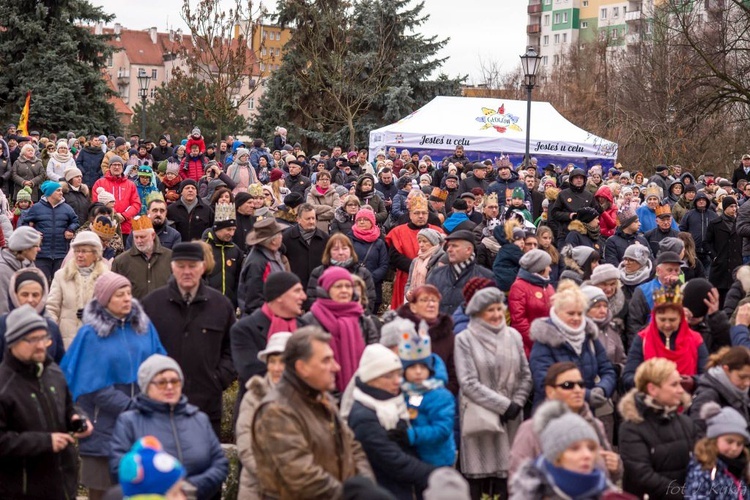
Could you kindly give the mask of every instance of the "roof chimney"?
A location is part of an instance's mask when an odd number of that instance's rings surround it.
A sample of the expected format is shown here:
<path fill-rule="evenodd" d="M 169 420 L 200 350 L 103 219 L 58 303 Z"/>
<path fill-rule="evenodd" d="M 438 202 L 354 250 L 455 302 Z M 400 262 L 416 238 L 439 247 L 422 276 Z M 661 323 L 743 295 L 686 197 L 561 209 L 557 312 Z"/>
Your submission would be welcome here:
<path fill-rule="evenodd" d="M 115 23 L 114 26 L 114 34 L 117 40 L 118 38 L 119 40 L 121 34 L 122 26 L 120 23 Z"/>
<path fill-rule="evenodd" d="M 157 28 L 155 27 L 151 27 L 148 31 L 153 44 L 156 44 L 157 42 Z"/>
<path fill-rule="evenodd" d="M 97 35 L 102 35 L 103 31 L 103 22 L 97 22 L 95 25 L 94 30 L 94 34 Z"/>

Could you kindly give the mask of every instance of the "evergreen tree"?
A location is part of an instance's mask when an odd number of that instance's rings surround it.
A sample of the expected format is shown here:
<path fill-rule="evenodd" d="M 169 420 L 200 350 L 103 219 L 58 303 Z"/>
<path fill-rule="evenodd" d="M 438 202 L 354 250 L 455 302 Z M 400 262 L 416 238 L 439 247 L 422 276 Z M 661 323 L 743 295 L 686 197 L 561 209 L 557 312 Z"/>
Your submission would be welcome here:
<path fill-rule="evenodd" d="M 319 0 L 312 2 L 293 2 L 280 0 L 277 8 L 280 24 L 294 24 L 295 31 L 285 50 L 281 68 L 268 80 L 266 90 L 259 104 L 260 112 L 254 123 L 254 135 L 270 138 L 276 125 L 287 126 L 291 140 L 307 138 L 307 147 L 339 144 L 352 146 L 367 144 L 369 130 L 400 119 L 438 95 L 457 95 L 463 78 L 453 79 L 441 74 L 436 81 L 428 81 L 429 76 L 441 66 L 444 60 L 436 57 L 437 52 L 449 41 L 420 35 L 416 32 L 428 17 L 423 15 L 424 1 L 409 9 L 409 0 L 360 0 L 353 4 L 339 0 Z"/>
<path fill-rule="evenodd" d="M 18 119 L 27 91 L 32 92 L 29 126 L 49 132 L 71 130 L 88 133 L 95 132 L 114 133 L 119 131 L 120 127 L 114 108 L 107 100 L 112 93 L 102 77 L 107 58 L 112 52 L 107 35 L 95 35 L 90 26 L 95 23 L 111 21 L 114 17 L 85 0 L 0 0 L 0 63 L 3 69 L 0 73 L 0 117 L 13 123 Z"/>

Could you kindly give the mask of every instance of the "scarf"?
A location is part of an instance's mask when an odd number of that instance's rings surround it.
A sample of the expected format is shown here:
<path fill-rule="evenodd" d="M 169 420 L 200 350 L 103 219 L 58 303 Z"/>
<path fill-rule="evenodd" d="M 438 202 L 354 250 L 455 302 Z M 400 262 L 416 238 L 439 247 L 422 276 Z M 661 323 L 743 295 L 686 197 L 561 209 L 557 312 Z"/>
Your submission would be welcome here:
<path fill-rule="evenodd" d="M 54 152 L 50 154 L 50 157 L 62 164 L 63 164 L 69 161 L 72 157 L 72 156 L 69 150 L 67 153 L 62 154 L 58 153 L 56 149 Z"/>
<path fill-rule="evenodd" d="M 565 324 L 557 315 L 553 306 L 550 310 L 549 317 L 552 323 L 563 336 L 568 343 L 574 350 L 579 357 L 582 351 L 582 347 L 586 336 L 586 322 L 585 317 L 582 323 L 578 328 L 572 328 Z"/>
<path fill-rule="evenodd" d="M 697 374 L 698 354 L 698 348 L 703 341 L 699 334 L 690 329 L 683 317 L 678 331 L 672 334 L 669 340 L 673 344 L 671 349 L 667 348 L 656 326 L 655 317 L 653 313 L 649 325 L 638 334 L 642 339 L 644 361 L 656 357 L 666 358 L 676 363 L 679 374 L 691 376 Z"/>
<path fill-rule="evenodd" d="M 628 274 L 625 269 L 625 263 L 621 262 L 618 267 L 621 282 L 628 286 L 636 286 L 646 281 L 651 274 L 652 266 L 650 259 L 647 264 L 634 273 Z"/>
<path fill-rule="evenodd" d="M 273 252 L 269 249 L 261 245 L 257 245 L 260 251 L 269 261 L 268 264 L 268 274 L 272 272 L 285 272 L 286 268 L 282 259 L 282 255 L 279 251 Z M 267 275 L 264 275 L 264 281 L 267 276 Z"/>
<path fill-rule="evenodd" d="M 407 396 L 416 395 L 421 395 L 432 390 L 444 387 L 444 382 L 436 378 L 432 377 L 427 379 L 420 383 L 403 382 L 401 386 L 402 390 Z"/>
<path fill-rule="evenodd" d="M 542 276 L 538 274 L 529 272 L 529 271 L 519 267 L 518 277 L 534 285 L 538 286 L 542 288 L 546 288 L 550 283 L 550 279 Z"/>
<path fill-rule="evenodd" d="M 77 266 L 77 268 L 79 273 L 83 278 L 87 278 L 92 274 L 94 270 L 95 264 L 91 264 L 93 265 L 83 267 L 79 266 Z"/>
<path fill-rule="evenodd" d="M 296 318 L 291 318 L 289 319 L 278 316 L 273 313 L 267 303 L 264 303 L 261 308 L 263 313 L 271 322 L 267 335 L 267 339 L 270 339 L 273 334 L 281 332 L 294 332 L 297 328 Z"/>
<path fill-rule="evenodd" d="M 482 239 L 481 242 L 492 254 L 496 255 L 499 251 L 501 246 L 493 236 L 487 236 Z"/>
<path fill-rule="evenodd" d="M 636 394 L 636 400 L 640 399 L 641 403 L 658 415 L 660 415 L 666 418 L 670 418 L 679 410 L 679 406 L 666 406 L 659 402 L 655 400 L 652 396 L 645 394 Z"/>
<path fill-rule="evenodd" d="M 457 279 L 465 269 L 471 265 L 475 261 L 476 255 L 475 253 L 471 253 L 473 254 L 465 261 L 457 263 L 452 265 L 452 271 Z"/>
<path fill-rule="evenodd" d="M 430 259 L 439 249 L 439 245 L 435 245 L 424 252 L 420 251 L 413 262 L 413 267 L 411 271 L 411 277 L 409 283 L 409 288 L 413 290 L 426 283 L 426 278 L 428 271 L 428 266 Z"/>
<path fill-rule="evenodd" d="M 362 306 L 357 302 L 348 302 L 342 303 L 326 298 L 318 298 L 311 306 L 310 311 L 323 328 L 332 335 L 330 344 L 336 360 L 342 368 L 336 375 L 336 383 L 338 391 L 343 392 L 351 379 L 356 373 L 365 345 L 359 321 L 363 313 Z"/>
<path fill-rule="evenodd" d="M 349 268 L 353 263 L 353 257 L 351 257 L 343 261 L 338 261 L 332 258 L 331 257 L 330 263 L 331 261 L 331 265 L 344 268 L 348 270 L 349 270 Z M 356 274 L 353 271 L 352 274 Z"/>
<path fill-rule="evenodd" d="M 600 320 L 594 320 L 593 318 L 589 318 L 596 324 L 599 329 L 599 332 L 603 334 L 605 333 L 605 329 L 609 324 L 612 320 L 613 316 L 612 311 L 608 309 L 607 314 L 604 319 Z"/>
<path fill-rule="evenodd" d="M 471 318 L 467 327 L 468 332 L 474 337 L 485 352 L 474 350 L 473 355 L 476 366 L 486 364 L 488 373 L 492 373 L 491 378 L 494 380 L 481 380 L 482 383 L 510 398 L 518 386 L 518 375 L 521 371 L 521 358 L 523 354 L 523 349 L 521 343 L 515 340 L 504 323 L 496 327 L 476 317 Z"/>
<path fill-rule="evenodd" d="M 601 230 L 599 226 L 591 226 L 590 224 L 586 223 L 584 224 L 583 224 L 587 232 L 588 237 L 595 242 L 599 239 Z"/>
<path fill-rule="evenodd" d="M 737 457 L 733 459 L 719 453 L 718 458 L 726 467 L 728 472 L 735 477 L 732 479 L 745 481 L 745 475 L 744 473 L 747 466 L 747 460 L 743 452 Z"/>
<path fill-rule="evenodd" d="M 315 188 L 317 192 L 321 195 L 325 195 L 329 190 L 331 188 L 322 189 L 320 186 L 316 185 Z"/>
<path fill-rule="evenodd" d="M 750 400 L 747 389 L 744 391 L 732 384 L 723 368 L 720 366 L 715 366 L 707 370 L 707 373 L 714 378 L 725 388 L 742 402 L 746 406 L 750 404 Z"/>
<path fill-rule="evenodd" d="M 389 399 L 383 400 L 376 399 L 362 391 L 356 386 L 353 393 L 354 400 L 359 402 L 368 409 L 375 411 L 376 415 L 381 426 L 386 430 L 392 430 L 396 428 L 399 421 L 402 420 L 409 421 L 409 416 L 406 404 L 403 396 L 399 395 Z"/>
<path fill-rule="evenodd" d="M 735 228 L 736 218 L 737 217 L 731 217 L 723 213 L 722 214 L 722 219 L 727 229 L 731 232 L 733 232 Z"/>
<path fill-rule="evenodd" d="M 358 239 L 368 243 L 372 243 L 378 239 L 381 235 L 380 229 L 374 224 L 370 229 L 366 230 L 359 229 L 359 227 L 355 224 L 352 229 L 353 235 Z"/>
<path fill-rule="evenodd" d="M 619 287 L 613 297 L 609 299 L 608 303 L 608 307 L 613 317 L 619 314 L 622 310 L 625 304 L 625 295 Z"/>
<path fill-rule="evenodd" d="M 192 203 L 184 202 L 186 201 L 182 200 L 183 205 L 186 207 L 188 214 L 192 212 L 194 208 L 198 205 L 198 198 L 196 198 Z"/>
<path fill-rule="evenodd" d="M 312 228 L 314 229 L 308 231 L 301 228 L 300 226 L 300 233 L 302 237 L 307 244 L 309 244 L 311 240 L 315 233 L 315 228 Z"/>
<path fill-rule="evenodd" d="M 592 472 L 587 474 L 574 472 L 554 465 L 544 458 L 540 458 L 541 468 L 554 487 L 556 487 L 569 497 L 573 499 L 582 498 L 601 498 L 601 494 L 607 490 L 608 486 L 606 477 L 603 471 L 595 468 Z"/>

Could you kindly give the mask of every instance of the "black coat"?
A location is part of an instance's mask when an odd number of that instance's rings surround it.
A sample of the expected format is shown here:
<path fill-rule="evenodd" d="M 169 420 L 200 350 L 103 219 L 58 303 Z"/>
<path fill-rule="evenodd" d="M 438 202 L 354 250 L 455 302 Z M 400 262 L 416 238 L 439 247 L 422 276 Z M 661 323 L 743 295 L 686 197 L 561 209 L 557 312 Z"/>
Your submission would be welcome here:
<path fill-rule="evenodd" d="M 300 175 L 294 177 L 290 175 L 286 177 L 285 181 L 285 185 L 291 192 L 295 192 L 301 194 L 299 195 L 305 196 L 306 190 L 311 187 L 311 182 L 309 178 L 300 174 Z"/>
<path fill-rule="evenodd" d="M 735 269 L 742 265 L 742 237 L 737 234 L 734 220 L 730 221 L 727 216 L 723 215 L 709 222 L 704 243 L 704 248 L 710 249 L 712 259 L 711 268 L 709 272 L 709 280 L 716 288 L 728 290 L 732 285 L 734 280 L 733 275 Z M 731 229 L 726 225 L 730 222 Z"/>
<path fill-rule="evenodd" d="M 88 187 L 86 185 L 82 185 L 78 191 L 67 188 L 69 187 L 65 183 L 63 189 L 65 202 L 72 207 L 78 217 L 79 223 L 88 220 L 88 211 L 91 204 Z"/>
<path fill-rule="evenodd" d="M 549 207 L 549 217 L 560 224 L 559 228 L 558 239 L 563 240 L 569 231 L 568 226 L 571 220 L 571 213 L 574 213 L 585 207 L 595 208 L 597 211 L 601 212 L 600 206 L 596 201 L 593 194 L 586 190 L 584 185 L 580 192 L 571 188 L 567 188 L 560 192 L 554 203 Z"/>
<path fill-rule="evenodd" d="M 215 266 L 208 278 L 208 285 L 217 290 L 230 300 L 235 308 L 237 307 L 237 293 L 241 268 L 244 256 L 242 250 L 233 242 L 226 243 L 217 239 L 212 228 L 206 234 L 205 240 L 211 247 L 213 251 Z"/>
<path fill-rule="evenodd" d="M 188 306 L 180 294 L 176 281 L 172 278 L 169 283 L 146 296 L 142 303 L 144 309 L 159 334 L 160 339 L 169 356 L 179 363 L 185 377 L 183 392 L 192 404 L 208 415 L 213 423 L 222 417 L 222 392 L 237 378 L 232 361 L 229 331 L 235 320 L 234 310 L 230 301 L 219 292 L 210 287 L 201 284 L 196 295 Z"/>
<path fill-rule="evenodd" d="M 688 416 L 675 412 L 665 415 L 647 406 L 643 401 L 642 395 L 633 390 L 624 396 L 619 405 L 620 411 L 624 420 L 619 429 L 619 451 L 624 467 L 624 472 L 622 486 L 624 491 L 642 498 L 644 494 L 655 495 L 655 499 L 683 499 L 682 488 L 687 474 L 687 470 L 695 439 L 695 430 L 693 422 Z"/>
<path fill-rule="evenodd" d="M 89 146 L 80 151 L 75 161 L 77 167 L 82 173 L 83 183 L 91 189 L 96 181 L 103 176 L 101 165 L 105 154 L 102 149 Z"/>
<path fill-rule="evenodd" d="M 329 236 L 319 229 L 316 229 L 309 244 L 303 238 L 300 230 L 297 224 L 283 231 L 283 244 L 286 249 L 286 254 L 290 256 L 290 271 L 298 276 L 303 286 L 307 286 L 313 269 L 321 264 L 324 250 L 329 238 Z M 305 303 L 309 307 L 310 300 Z"/>
<path fill-rule="evenodd" d="M 75 447 L 71 444 L 59 453 L 53 453 L 50 433 L 55 432 L 67 433 L 70 429 L 71 418 L 76 412 L 63 373 L 48 355 L 40 378 L 36 377 L 36 364 L 25 364 L 7 352 L 0 368 L 0 498 L 7 499 L 19 498 L 45 500 L 58 500 L 75 498 L 77 483 L 77 460 Z"/>
<path fill-rule="evenodd" d="M 605 247 L 604 263 L 611 264 L 617 267 L 623 259 L 626 249 L 637 242 L 647 248 L 651 248 L 648 242 L 642 234 L 627 234 L 623 232 L 621 228 L 618 227 L 614 235 L 606 240 Z"/>
<path fill-rule="evenodd" d="M 253 215 L 245 215 L 237 213 L 236 216 L 237 227 L 232 241 L 246 254 L 248 250 L 246 239 L 253 227 L 257 219 L 257 217 Z"/>
<path fill-rule="evenodd" d="M 213 209 L 198 197 L 196 206 L 189 213 L 181 198 L 170 205 L 167 210 L 168 219 L 173 222 L 173 226 L 180 234 L 183 242 L 188 242 L 201 239 L 203 233 L 213 225 L 214 217 Z"/>
<path fill-rule="evenodd" d="M 657 256 L 659 251 L 659 245 L 662 240 L 669 237 L 677 238 L 679 232 L 674 229 L 670 227 L 667 232 L 663 232 L 659 227 L 657 227 L 647 232 L 644 236 L 648 243 L 651 250 L 652 256 Z"/>

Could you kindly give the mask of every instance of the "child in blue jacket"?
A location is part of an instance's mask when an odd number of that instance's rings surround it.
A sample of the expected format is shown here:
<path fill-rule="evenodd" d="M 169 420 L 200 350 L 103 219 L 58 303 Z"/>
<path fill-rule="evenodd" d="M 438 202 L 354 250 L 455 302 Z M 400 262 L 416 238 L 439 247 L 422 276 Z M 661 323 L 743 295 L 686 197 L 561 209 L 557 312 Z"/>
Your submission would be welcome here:
<path fill-rule="evenodd" d="M 404 381 L 402 388 L 406 400 L 411 422 L 408 432 L 409 443 L 414 446 L 420 459 L 437 467 L 452 467 L 456 459 L 456 447 L 454 437 L 455 399 L 448 389 L 444 388 L 444 381 L 436 377 L 436 369 L 440 363 L 440 358 L 431 352 L 431 340 L 426 330 L 415 336 L 405 333 L 399 343 L 399 353 L 404 369 Z"/>

